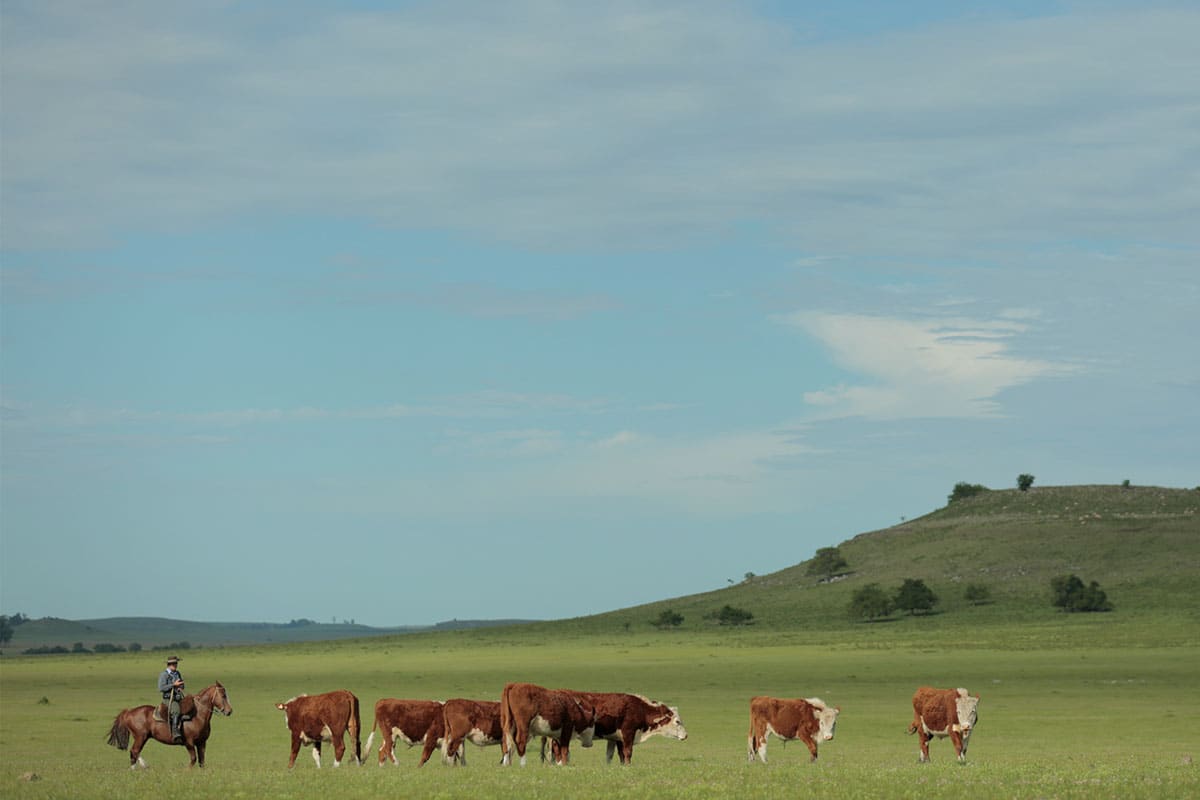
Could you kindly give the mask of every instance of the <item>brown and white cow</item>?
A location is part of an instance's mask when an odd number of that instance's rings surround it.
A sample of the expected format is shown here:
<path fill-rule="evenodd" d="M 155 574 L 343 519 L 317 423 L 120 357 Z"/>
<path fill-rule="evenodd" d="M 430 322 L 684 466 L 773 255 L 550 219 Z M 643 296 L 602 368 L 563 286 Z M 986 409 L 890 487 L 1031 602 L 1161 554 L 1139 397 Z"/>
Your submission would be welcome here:
<path fill-rule="evenodd" d="M 442 757 L 444 763 L 456 762 L 464 766 L 467 762 L 464 742 L 468 741 L 479 747 L 501 744 L 502 736 L 500 702 L 456 698 L 445 701 L 443 705 L 443 722 Z"/>
<path fill-rule="evenodd" d="M 381 733 L 382 741 L 378 757 L 380 767 L 389 759 L 394 763 L 398 763 L 394 748 L 396 742 L 401 741 L 410 748 L 420 741 L 423 745 L 422 753 L 418 766 L 423 766 L 434 751 L 442 742 L 444 728 L 443 717 L 443 704 L 437 701 L 384 698 L 375 703 L 373 725 L 365 747 L 369 752 L 377 728 Z"/>
<path fill-rule="evenodd" d="M 358 698 L 347 690 L 338 690 L 318 695 L 301 695 L 275 706 L 285 712 L 285 720 L 291 733 L 291 753 L 288 765 L 289 769 L 293 767 L 301 745 L 310 743 L 313 747 L 313 757 L 317 767 L 321 767 L 320 750 L 323 741 L 332 741 L 335 749 L 335 767 L 339 766 L 346 750 L 344 736 L 349 733 L 354 744 L 353 756 L 357 764 L 362 765 L 360 737 L 360 718 Z"/>
<path fill-rule="evenodd" d="M 758 696 L 750 700 L 750 725 L 748 743 L 748 760 L 752 763 L 757 755 L 764 764 L 767 760 L 767 738 L 772 734 L 785 741 L 799 739 L 804 742 L 811 754 L 810 762 L 816 762 L 818 755 L 818 742 L 833 740 L 840 707 L 829 707 L 820 698 L 792 699 Z"/>
<path fill-rule="evenodd" d="M 969 738 L 977 722 L 977 710 L 979 695 L 971 696 L 965 688 L 947 689 L 938 689 L 930 687 L 920 687 L 913 696 L 914 719 L 907 732 L 910 735 L 919 731 L 920 743 L 920 763 L 929 762 L 928 742 L 935 736 L 940 738 L 951 737 L 959 762 L 964 762 Z"/>
<path fill-rule="evenodd" d="M 511 765 L 511 753 L 514 743 L 522 766 L 526 764 L 526 748 L 530 736 L 544 736 L 556 739 L 561 749 L 555 764 L 565 764 L 569 758 L 569 746 L 572 736 L 577 734 L 584 747 L 591 747 L 595 726 L 595 708 L 576 693 L 551 689 L 527 683 L 509 683 L 504 687 L 501 698 L 502 764 Z"/>
<path fill-rule="evenodd" d="M 657 734 L 684 741 L 688 734 L 679 716 L 677 709 L 641 696 L 623 693 L 574 692 L 594 706 L 596 712 L 594 738 L 606 740 L 606 761 L 611 763 L 615 753 L 620 753 L 620 763 L 627 764 L 631 762 L 633 746 Z M 555 741 L 550 749 L 557 764 L 559 758 L 558 745 Z M 545 742 L 543 738 L 543 759 Z"/>

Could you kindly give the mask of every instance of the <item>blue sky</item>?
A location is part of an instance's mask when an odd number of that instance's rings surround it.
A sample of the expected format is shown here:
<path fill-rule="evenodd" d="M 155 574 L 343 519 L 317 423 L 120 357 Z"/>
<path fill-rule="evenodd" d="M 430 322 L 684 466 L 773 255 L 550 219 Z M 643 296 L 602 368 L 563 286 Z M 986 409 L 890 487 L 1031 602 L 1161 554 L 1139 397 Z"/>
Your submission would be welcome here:
<path fill-rule="evenodd" d="M 1200 147 L 1200 11 L 1188 3 L 655 3 L 12 3 L 0 5 L 0 238 L 1 254 L 0 609 L 40 616 L 150 615 L 215 620 L 351 619 L 373 625 L 428 623 L 456 617 L 570 617 L 709 589 L 806 560 L 818 548 L 937 509 L 958 480 L 1005 488 L 1032 472 L 1036 486 L 1099 483 L 1191 487 L 1200 484 Z"/>

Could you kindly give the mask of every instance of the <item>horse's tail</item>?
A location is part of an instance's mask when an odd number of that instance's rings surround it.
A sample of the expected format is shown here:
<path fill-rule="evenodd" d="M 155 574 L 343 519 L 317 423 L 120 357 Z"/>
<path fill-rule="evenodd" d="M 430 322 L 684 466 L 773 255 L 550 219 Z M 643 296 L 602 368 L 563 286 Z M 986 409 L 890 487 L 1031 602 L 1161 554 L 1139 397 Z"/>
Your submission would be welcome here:
<path fill-rule="evenodd" d="M 127 710 L 123 710 L 115 718 L 108 734 L 107 743 L 123 751 L 128 748 L 130 733 L 129 729 L 124 722 L 124 718 Z"/>

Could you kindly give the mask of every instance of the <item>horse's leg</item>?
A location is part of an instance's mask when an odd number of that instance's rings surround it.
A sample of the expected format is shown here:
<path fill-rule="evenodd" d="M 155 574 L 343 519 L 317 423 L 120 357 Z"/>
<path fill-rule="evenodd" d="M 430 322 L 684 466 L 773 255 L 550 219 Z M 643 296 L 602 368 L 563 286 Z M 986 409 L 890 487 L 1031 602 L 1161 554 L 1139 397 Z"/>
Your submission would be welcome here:
<path fill-rule="evenodd" d="M 195 767 L 197 760 L 197 749 L 193 743 L 185 739 L 184 743 L 183 743 L 188 752 L 190 759 L 189 767 Z"/>
<path fill-rule="evenodd" d="M 147 737 L 144 732 L 134 731 L 132 741 L 130 747 L 130 768 L 134 769 L 139 766 L 144 769 L 148 767 L 142 759 L 140 755 L 146 741 Z"/>
<path fill-rule="evenodd" d="M 203 768 L 205 763 L 205 758 L 206 740 L 198 740 L 194 742 L 197 754 L 199 767 Z"/>

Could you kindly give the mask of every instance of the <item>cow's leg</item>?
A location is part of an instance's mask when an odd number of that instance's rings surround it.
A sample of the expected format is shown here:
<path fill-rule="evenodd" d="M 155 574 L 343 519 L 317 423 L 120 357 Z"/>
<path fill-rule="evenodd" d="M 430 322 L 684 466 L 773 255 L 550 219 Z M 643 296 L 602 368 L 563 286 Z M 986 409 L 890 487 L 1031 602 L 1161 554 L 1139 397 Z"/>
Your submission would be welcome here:
<path fill-rule="evenodd" d="M 929 734 L 922 730 L 923 731 L 918 731 L 920 746 L 920 752 L 919 763 L 928 763 L 930 759 L 929 756 L 929 743 L 933 737 Z"/>
<path fill-rule="evenodd" d="M 345 754 L 346 747 L 344 735 L 340 735 L 335 737 L 331 737 L 335 752 L 334 768 L 340 767 L 340 764 Z"/>
<path fill-rule="evenodd" d="M 803 739 L 811 754 L 810 763 L 816 762 L 818 758 L 818 746 L 816 740 L 812 738 L 807 737 Z"/>
<path fill-rule="evenodd" d="M 620 763 L 628 766 L 631 762 L 636 732 L 633 730 L 622 731 L 621 753 Z"/>
<path fill-rule="evenodd" d="M 950 738 L 955 750 L 957 758 L 959 762 L 965 762 L 965 746 L 961 732 L 957 732 L 952 729 L 950 733 Z"/>
<path fill-rule="evenodd" d="M 569 762 L 569 747 L 572 734 L 572 728 L 568 725 L 563 726 L 558 743 L 557 751 L 554 755 L 554 759 L 553 763 L 557 766 L 566 766 Z"/>
<path fill-rule="evenodd" d="M 319 739 L 313 742 L 313 749 L 312 756 L 318 770 L 321 766 L 321 742 Z"/>
<path fill-rule="evenodd" d="M 450 764 L 457 761 L 456 752 L 458 746 L 463 740 L 457 737 L 452 737 L 448 735 L 443 739 L 442 752 L 442 761 L 446 764 Z"/>
<path fill-rule="evenodd" d="M 521 766 L 526 766 L 526 753 L 528 738 L 528 730 L 521 730 L 525 726 L 520 726 L 516 732 L 515 743 L 516 751 L 519 757 Z"/>
<path fill-rule="evenodd" d="M 619 745 L 616 741 L 609 739 L 606 743 L 606 763 L 611 763 Z"/>
<path fill-rule="evenodd" d="M 437 748 L 438 740 L 431 730 L 426 735 L 422 752 L 418 767 L 423 766 L 429 759 L 436 748 Z"/>

